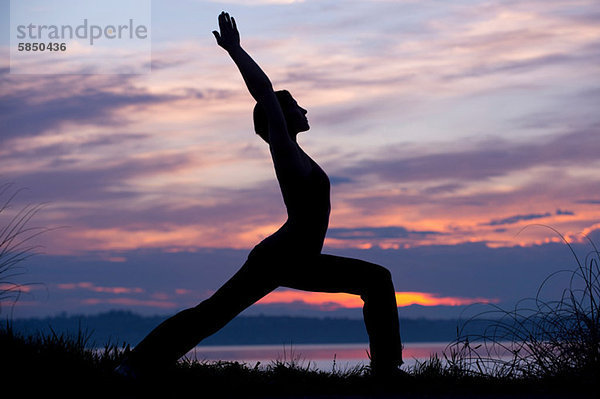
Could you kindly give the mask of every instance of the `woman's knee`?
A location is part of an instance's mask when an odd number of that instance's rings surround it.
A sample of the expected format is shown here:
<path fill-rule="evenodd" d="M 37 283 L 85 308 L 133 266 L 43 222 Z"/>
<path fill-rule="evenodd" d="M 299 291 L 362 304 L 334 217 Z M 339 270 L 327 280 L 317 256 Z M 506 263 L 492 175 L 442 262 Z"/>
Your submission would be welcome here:
<path fill-rule="evenodd" d="M 367 281 L 377 284 L 387 283 L 392 281 L 392 276 L 390 271 L 386 268 L 380 265 L 372 264 L 369 270 L 368 277 Z"/>
<path fill-rule="evenodd" d="M 365 302 L 372 297 L 378 297 L 382 295 L 386 295 L 393 290 L 392 276 L 389 270 L 383 266 L 373 265 L 369 270 L 364 279 L 363 293 L 361 293 L 361 297 Z"/>

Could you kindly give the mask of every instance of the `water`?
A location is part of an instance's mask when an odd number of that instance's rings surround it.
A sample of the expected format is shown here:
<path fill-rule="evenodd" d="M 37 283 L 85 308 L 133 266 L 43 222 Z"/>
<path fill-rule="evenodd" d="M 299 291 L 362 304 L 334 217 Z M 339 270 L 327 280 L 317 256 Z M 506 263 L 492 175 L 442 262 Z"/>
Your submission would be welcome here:
<path fill-rule="evenodd" d="M 335 370 L 348 370 L 361 365 L 369 365 L 367 342 L 359 344 L 320 344 L 276 345 L 236 346 L 198 346 L 188 353 L 188 357 L 202 361 L 237 361 L 253 367 L 259 362 L 261 366 L 266 366 L 276 361 L 295 361 L 298 365 L 329 372 L 333 370 L 335 358 Z M 423 361 L 429 359 L 431 355 L 436 354 L 441 355 L 448 343 L 434 342 L 432 343 L 405 343 L 403 354 L 405 365 L 409 366 L 413 365 L 418 361 Z"/>

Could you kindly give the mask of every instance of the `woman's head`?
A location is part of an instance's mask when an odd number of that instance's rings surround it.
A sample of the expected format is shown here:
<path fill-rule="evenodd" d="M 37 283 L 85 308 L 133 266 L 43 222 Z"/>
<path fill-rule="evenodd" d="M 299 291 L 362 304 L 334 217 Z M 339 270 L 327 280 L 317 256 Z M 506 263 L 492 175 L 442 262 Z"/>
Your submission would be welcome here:
<path fill-rule="evenodd" d="M 298 105 L 296 101 L 286 89 L 274 92 L 281 106 L 286 121 L 288 132 L 293 139 L 298 133 L 309 130 L 310 128 L 306 117 L 307 111 Z M 268 122 L 266 113 L 262 106 L 258 102 L 254 108 L 253 116 L 255 132 L 268 143 Z"/>

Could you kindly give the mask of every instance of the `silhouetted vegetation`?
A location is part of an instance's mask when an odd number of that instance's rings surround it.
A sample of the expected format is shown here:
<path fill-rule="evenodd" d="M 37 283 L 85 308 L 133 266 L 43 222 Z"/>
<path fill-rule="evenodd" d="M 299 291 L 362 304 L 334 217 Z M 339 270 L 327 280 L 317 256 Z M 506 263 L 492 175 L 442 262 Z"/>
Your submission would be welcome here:
<path fill-rule="evenodd" d="M 542 283 L 535 297 L 522 300 L 512 309 L 508 311 L 492 304 L 490 310 L 483 312 L 468 320 L 462 325 L 457 340 L 450 345 L 445 356 L 445 368 L 452 374 L 493 377 L 507 379 L 540 380 L 573 378 L 584 381 L 597 381 L 600 376 L 600 253 L 592 241 L 588 239 L 591 250 L 582 261 L 564 237 L 557 232 L 573 254 L 577 267 L 571 270 L 563 270 L 552 274 Z M 544 299 L 544 289 L 552 280 L 566 275 L 567 285 L 559 299 Z M 471 324 L 481 322 L 482 318 L 494 321 L 480 333 L 467 332 Z"/>
<path fill-rule="evenodd" d="M 0 333 L 0 351 L 2 358 L 0 369 L 4 387 L 17 387 L 32 396 L 58 394 L 62 397 L 109 397 L 113 398 L 146 397 L 206 397 L 208 391 L 211 397 L 269 397 L 341 395 L 355 396 L 362 395 L 372 397 L 380 394 L 387 398 L 409 394 L 418 397 L 442 394 L 446 397 L 460 397 L 465 394 L 487 395 L 515 394 L 526 395 L 544 394 L 548 397 L 584 397 L 593 383 L 571 373 L 560 380 L 526 379 L 507 376 L 475 374 L 434 357 L 388 380 L 372 378 L 366 365 L 344 370 L 333 367 L 331 371 L 318 370 L 291 349 L 282 359 L 274 360 L 268 364 L 247 364 L 236 362 L 210 362 L 193 359 L 184 359 L 175 366 L 141 380 L 127 380 L 115 375 L 112 370 L 122 359 L 128 347 L 109 344 L 100 349 L 93 349 L 96 345 L 89 340 L 90 334 L 82 329 L 75 335 L 57 334 L 24 336 L 14 332 L 8 324 Z"/>
<path fill-rule="evenodd" d="M 29 222 L 43 205 L 26 205 L 16 212 L 11 210 L 11 203 L 21 190 L 14 189 L 13 183 L 2 183 L 0 187 L 0 313 L 4 304 L 13 302 L 17 300 L 26 284 L 18 282 L 18 278 L 24 274 L 24 270 L 18 265 L 33 254 L 36 246 L 29 243 L 38 235 L 43 233 L 47 229 L 36 227 L 27 227 Z"/>

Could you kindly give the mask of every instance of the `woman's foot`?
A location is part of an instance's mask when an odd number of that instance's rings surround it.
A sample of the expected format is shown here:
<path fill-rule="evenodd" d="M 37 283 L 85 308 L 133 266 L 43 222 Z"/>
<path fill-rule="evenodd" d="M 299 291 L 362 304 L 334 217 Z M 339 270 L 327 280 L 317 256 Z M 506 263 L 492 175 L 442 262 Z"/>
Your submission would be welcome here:
<path fill-rule="evenodd" d="M 407 378 L 409 374 L 401 369 L 400 367 L 403 362 L 373 362 L 372 360 L 370 370 L 371 368 L 371 374 L 375 379 L 383 381 L 395 381 L 395 380 Z"/>

